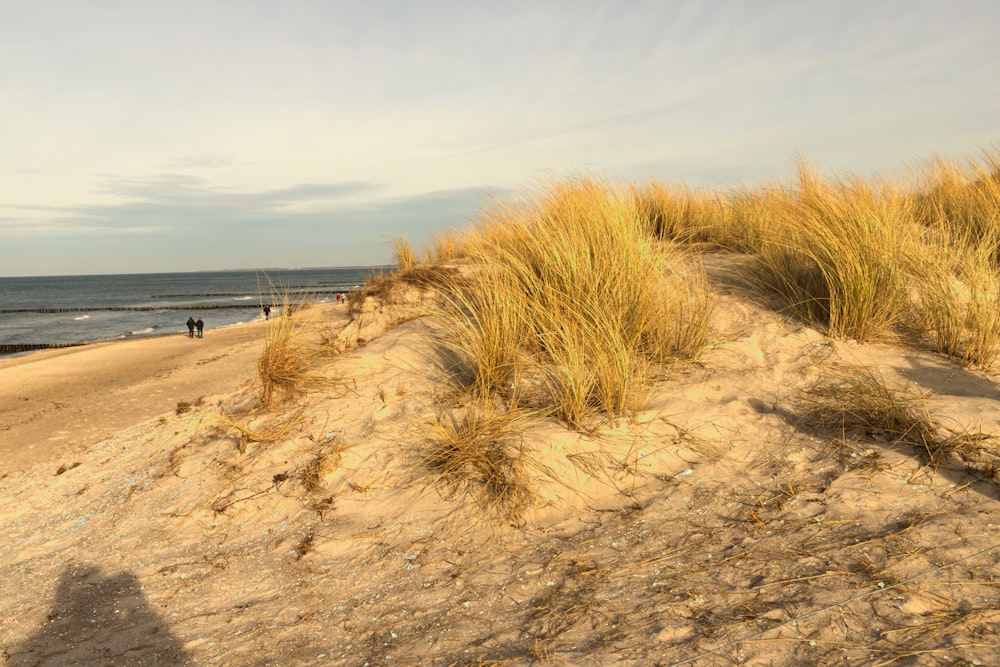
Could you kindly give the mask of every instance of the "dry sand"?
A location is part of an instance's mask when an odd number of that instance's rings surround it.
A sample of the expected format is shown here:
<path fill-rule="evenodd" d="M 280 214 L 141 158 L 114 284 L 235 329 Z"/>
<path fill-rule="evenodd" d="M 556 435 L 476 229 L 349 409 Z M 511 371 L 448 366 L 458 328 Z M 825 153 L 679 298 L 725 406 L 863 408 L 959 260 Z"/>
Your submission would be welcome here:
<path fill-rule="evenodd" d="M 891 381 L 925 391 L 930 412 L 944 428 L 1000 433 L 997 376 L 964 370 L 930 352 L 838 342 L 772 312 L 733 284 L 717 280 L 716 345 L 703 360 L 656 385 L 648 408 L 634 420 L 605 425 L 583 435 L 546 421 L 525 429 L 524 443 L 534 461 L 536 504 L 520 526 L 489 521 L 463 497 L 448 497 L 421 471 L 420 454 L 436 418 L 461 412 L 461 397 L 448 388 L 427 335 L 429 319 L 409 319 L 414 307 L 369 305 L 362 320 L 348 324 L 343 305 L 322 310 L 321 322 L 364 344 L 324 363 L 331 385 L 269 411 L 254 409 L 254 362 L 262 344 L 260 328 L 207 333 L 203 342 L 174 337 L 46 353 L 0 363 L 0 430 L 6 476 L 0 479 L 0 653 L 10 665 L 682 665 L 1000 665 L 1000 522 L 994 450 L 928 470 L 919 451 L 892 445 L 876 434 L 817 432 L 797 406 L 803 391 L 844 363 L 876 365 Z M 226 413 L 247 432 L 285 431 L 271 442 L 251 441 L 218 424 Z M 178 414 L 178 403 L 202 403 Z"/>

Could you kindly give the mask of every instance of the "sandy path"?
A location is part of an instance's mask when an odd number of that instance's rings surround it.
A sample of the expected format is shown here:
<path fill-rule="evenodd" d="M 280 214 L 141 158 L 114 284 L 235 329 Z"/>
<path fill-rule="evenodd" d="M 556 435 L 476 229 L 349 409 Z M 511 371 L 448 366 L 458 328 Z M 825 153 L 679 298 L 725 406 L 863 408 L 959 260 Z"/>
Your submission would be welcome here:
<path fill-rule="evenodd" d="M 204 339 L 191 339 L 184 334 L 101 343 L 81 347 L 47 351 L 0 360 L 0 476 L 42 462 L 73 455 L 88 445 L 161 414 L 175 410 L 180 402 L 196 402 L 200 397 L 229 392 L 252 378 L 264 340 L 263 323 L 251 323 L 222 329 L 206 331 Z"/>

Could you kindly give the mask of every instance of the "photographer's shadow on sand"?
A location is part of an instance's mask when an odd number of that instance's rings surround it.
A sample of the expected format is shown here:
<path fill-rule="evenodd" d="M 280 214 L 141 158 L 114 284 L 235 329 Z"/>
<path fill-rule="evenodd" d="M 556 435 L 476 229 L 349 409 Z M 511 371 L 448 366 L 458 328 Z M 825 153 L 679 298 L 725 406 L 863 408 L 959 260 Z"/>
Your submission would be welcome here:
<path fill-rule="evenodd" d="M 144 597 L 138 579 L 128 571 L 109 577 L 100 568 L 88 565 L 70 565 L 61 574 L 46 621 L 38 630 L 18 645 L 7 647 L 4 664 L 19 667 L 70 665 L 148 665 L 179 666 L 192 664 L 180 641 Z"/>

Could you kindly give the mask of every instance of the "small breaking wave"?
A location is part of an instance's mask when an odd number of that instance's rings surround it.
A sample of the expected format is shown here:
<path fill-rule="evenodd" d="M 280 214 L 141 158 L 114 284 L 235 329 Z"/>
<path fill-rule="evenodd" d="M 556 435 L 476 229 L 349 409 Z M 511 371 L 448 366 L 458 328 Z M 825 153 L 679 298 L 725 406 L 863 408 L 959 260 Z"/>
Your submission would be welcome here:
<path fill-rule="evenodd" d="M 130 335 L 141 335 L 151 333 L 157 328 L 153 326 L 149 326 L 151 327 L 146 327 L 142 329 L 130 331 Z"/>
<path fill-rule="evenodd" d="M 90 315 L 89 314 L 85 314 L 85 315 L 78 316 L 73 318 L 74 321 L 79 321 L 83 320 L 90 319 Z"/>

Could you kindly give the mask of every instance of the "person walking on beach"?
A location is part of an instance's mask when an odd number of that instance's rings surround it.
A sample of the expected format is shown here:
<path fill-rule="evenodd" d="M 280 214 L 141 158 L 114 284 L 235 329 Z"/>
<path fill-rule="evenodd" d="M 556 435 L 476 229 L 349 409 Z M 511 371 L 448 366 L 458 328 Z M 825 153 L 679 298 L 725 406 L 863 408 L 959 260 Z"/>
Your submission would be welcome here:
<path fill-rule="evenodd" d="M 189 317 L 186 323 L 189 331 L 189 337 L 194 338 L 194 331 L 196 324 L 195 320 L 191 317 Z"/>
<path fill-rule="evenodd" d="M 203 333 L 204 323 L 200 317 L 195 323 L 197 330 L 198 334 L 198 338 L 203 338 Z"/>
<path fill-rule="evenodd" d="M 265 316 L 265 320 L 269 320 L 270 312 L 270 307 L 266 304 L 263 308 L 263 312 Z"/>

